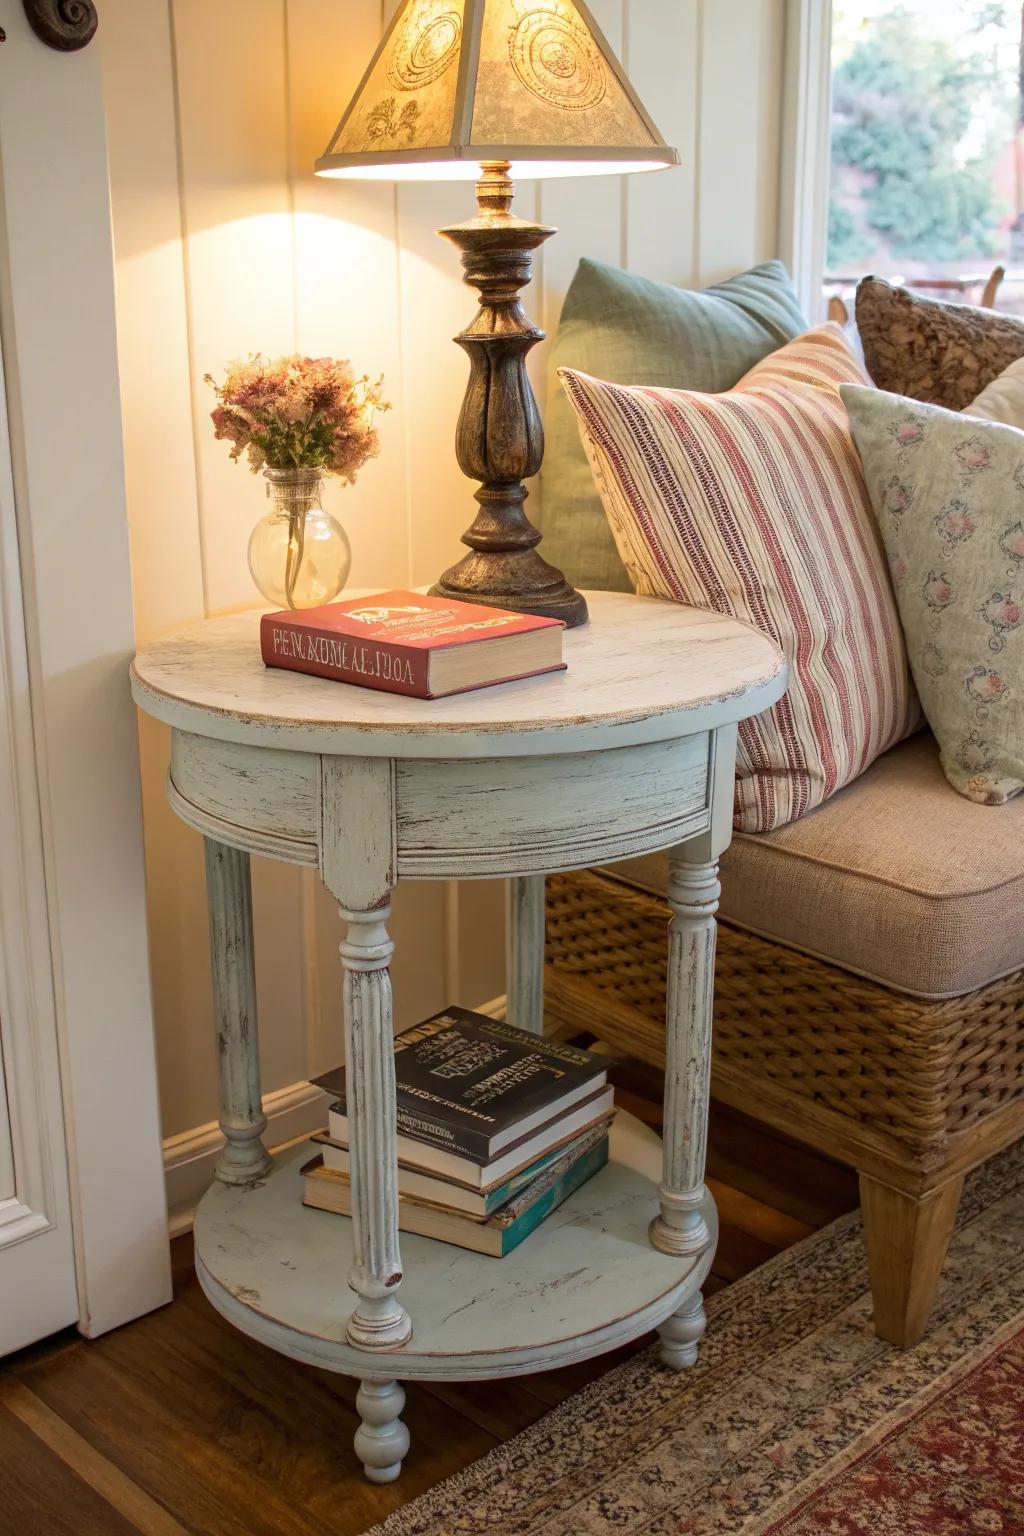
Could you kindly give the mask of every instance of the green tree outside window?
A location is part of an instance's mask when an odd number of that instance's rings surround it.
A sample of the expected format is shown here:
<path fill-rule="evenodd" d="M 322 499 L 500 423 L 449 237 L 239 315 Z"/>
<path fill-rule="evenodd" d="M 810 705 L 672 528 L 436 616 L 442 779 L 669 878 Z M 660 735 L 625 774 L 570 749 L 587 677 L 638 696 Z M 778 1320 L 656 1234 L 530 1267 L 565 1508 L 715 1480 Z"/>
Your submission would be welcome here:
<path fill-rule="evenodd" d="M 855 22 L 856 0 L 837 4 L 837 42 L 846 31 L 847 44 L 833 75 L 832 191 L 829 215 L 829 266 L 837 270 L 879 256 L 936 263 L 994 257 L 1005 243 L 999 227 L 1010 210 L 996 183 L 996 168 L 1012 143 L 1019 113 L 1016 70 L 1006 68 L 1007 40 L 1020 36 L 1021 6 L 1008 0 L 961 0 L 962 26 L 959 38 L 931 25 L 928 9 L 905 6 Z"/>

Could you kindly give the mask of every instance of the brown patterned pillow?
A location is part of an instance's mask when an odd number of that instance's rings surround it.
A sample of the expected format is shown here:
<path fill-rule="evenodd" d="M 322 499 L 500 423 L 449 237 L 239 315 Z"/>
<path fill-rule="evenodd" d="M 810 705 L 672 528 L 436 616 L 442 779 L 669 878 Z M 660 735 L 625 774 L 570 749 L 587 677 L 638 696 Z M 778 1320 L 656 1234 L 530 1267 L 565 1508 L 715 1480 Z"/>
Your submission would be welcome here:
<path fill-rule="evenodd" d="M 960 411 L 1013 362 L 1024 355 L 1024 321 L 995 311 L 922 297 L 873 276 L 864 278 L 857 289 L 856 318 L 869 374 L 876 386 L 884 391 Z"/>

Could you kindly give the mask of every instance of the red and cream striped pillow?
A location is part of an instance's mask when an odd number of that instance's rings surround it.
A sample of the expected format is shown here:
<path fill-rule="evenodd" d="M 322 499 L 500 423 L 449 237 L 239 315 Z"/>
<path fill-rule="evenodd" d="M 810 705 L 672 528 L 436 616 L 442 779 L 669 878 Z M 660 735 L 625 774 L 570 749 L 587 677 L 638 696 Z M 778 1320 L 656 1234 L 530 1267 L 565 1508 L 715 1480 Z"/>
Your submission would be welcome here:
<path fill-rule="evenodd" d="M 764 360 L 724 395 L 612 385 L 565 368 L 561 372 L 621 556 L 637 592 L 736 615 L 774 637 L 790 660 L 791 678 L 788 694 L 771 711 L 741 726 L 735 819 L 739 831 L 768 831 L 805 814 L 865 770 L 876 757 L 911 732 L 920 720 L 892 590 L 839 386 L 867 381 L 838 326 L 828 325 L 795 340 Z"/>

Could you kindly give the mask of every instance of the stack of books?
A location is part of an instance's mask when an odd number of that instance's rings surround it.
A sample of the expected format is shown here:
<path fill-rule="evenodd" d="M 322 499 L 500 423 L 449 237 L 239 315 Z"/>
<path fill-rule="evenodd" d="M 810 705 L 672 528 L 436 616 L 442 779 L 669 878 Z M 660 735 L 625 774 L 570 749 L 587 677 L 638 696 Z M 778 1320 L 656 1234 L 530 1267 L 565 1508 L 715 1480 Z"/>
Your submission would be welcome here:
<path fill-rule="evenodd" d="M 459 1008 L 451 1008 L 395 1037 L 397 1098 L 400 1229 L 501 1258 L 517 1246 L 559 1205 L 607 1163 L 609 1127 L 615 1110 L 603 1058 Z M 313 1081 L 333 1096 L 327 1132 L 313 1138 L 322 1151 L 302 1169 L 306 1205 L 347 1215 L 351 1213 L 350 1156 L 344 1067 Z"/>

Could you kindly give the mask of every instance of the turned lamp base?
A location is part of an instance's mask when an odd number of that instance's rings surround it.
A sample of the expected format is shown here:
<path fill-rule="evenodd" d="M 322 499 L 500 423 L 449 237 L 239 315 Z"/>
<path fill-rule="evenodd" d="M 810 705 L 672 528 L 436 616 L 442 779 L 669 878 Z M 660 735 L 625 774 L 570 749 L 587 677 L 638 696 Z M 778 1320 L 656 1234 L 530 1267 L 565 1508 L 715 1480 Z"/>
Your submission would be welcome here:
<path fill-rule="evenodd" d="M 528 321 L 519 293 L 531 279 L 533 254 L 556 230 L 515 218 L 510 211 L 514 192 L 509 161 L 485 161 L 477 188 L 478 216 L 439 232 L 461 250 L 466 282 L 479 290 L 482 305 L 472 324 L 455 339 L 470 356 L 471 373 L 457 431 L 457 459 L 465 474 L 482 483 L 475 496 L 481 508 L 462 540 L 471 551 L 432 587 L 432 594 L 563 620 L 569 628 L 587 622 L 586 600 L 537 551 L 542 536 L 528 519 L 524 506 L 528 493 L 522 481 L 539 473 L 544 447 L 542 424 L 526 368 L 526 355 L 545 335 Z"/>
<path fill-rule="evenodd" d="M 514 551 L 474 552 L 449 569 L 430 590 L 432 595 L 560 620 L 572 628 L 588 622 L 588 609 L 584 597 L 569 585 L 562 573 L 532 550 L 519 554 Z"/>

